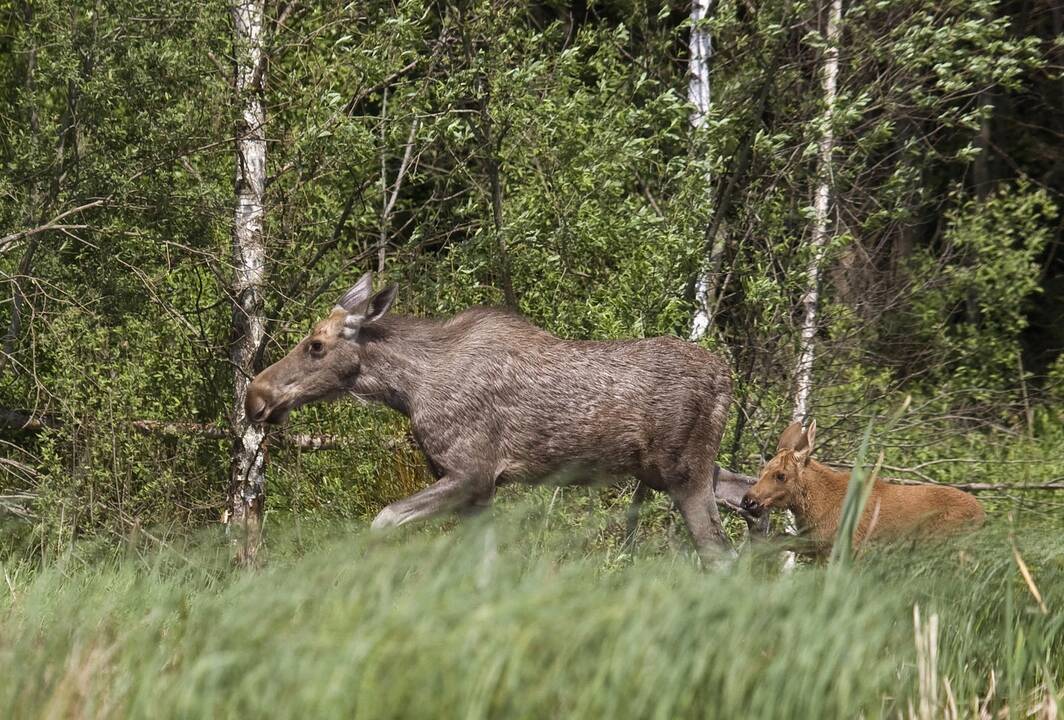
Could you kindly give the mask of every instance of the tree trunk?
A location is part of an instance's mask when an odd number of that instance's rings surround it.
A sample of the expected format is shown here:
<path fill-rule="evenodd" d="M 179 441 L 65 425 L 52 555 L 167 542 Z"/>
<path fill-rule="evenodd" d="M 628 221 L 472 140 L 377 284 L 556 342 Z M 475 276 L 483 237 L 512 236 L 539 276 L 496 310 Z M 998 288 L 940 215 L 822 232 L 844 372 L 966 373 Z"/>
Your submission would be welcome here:
<path fill-rule="evenodd" d="M 821 74 L 824 108 L 817 166 L 814 206 L 814 223 L 811 242 L 811 253 L 807 273 L 806 288 L 802 299 L 803 311 L 798 362 L 796 369 L 796 388 L 792 418 L 804 422 L 809 413 L 809 400 L 811 392 L 819 300 L 819 279 L 829 234 L 829 213 L 831 204 L 832 158 L 834 143 L 833 125 L 838 69 L 839 28 L 842 11 L 842 0 L 829 0 L 827 27 L 827 43 L 824 53 Z M 793 513 L 786 512 L 786 529 L 789 534 L 797 534 Z M 796 556 L 792 551 L 785 554 L 784 569 L 791 570 L 796 565 Z"/>
<path fill-rule="evenodd" d="M 839 29 L 842 12 L 842 0 L 830 0 L 827 23 L 827 45 L 824 52 L 821 77 L 824 107 L 817 168 L 814 207 L 814 222 L 806 286 L 802 299 L 803 311 L 798 362 L 796 370 L 796 384 L 793 419 L 804 421 L 809 411 L 809 399 L 811 390 L 819 300 L 819 278 L 829 235 L 829 213 L 831 205 L 832 159 L 834 144 L 833 126 L 838 68 Z"/>
<path fill-rule="evenodd" d="M 31 238 L 28 242 L 16 275 L 10 278 L 11 290 L 11 317 L 2 344 L 2 353 L 0 353 L 0 372 L 4 369 L 7 363 L 13 356 L 21 334 L 22 324 L 22 312 L 25 304 L 26 296 L 21 285 L 27 282 L 37 245 L 37 238 Z M 25 91 L 26 105 L 24 112 L 32 137 L 37 137 L 39 133 L 39 117 L 36 100 L 36 64 L 37 50 L 35 42 L 31 43 L 27 52 L 23 80 Z M 39 200 L 39 189 L 35 181 L 30 192 L 28 206 L 25 211 L 25 224 L 27 228 L 32 228 L 36 219 Z M 21 7 L 27 36 L 32 41 L 33 35 L 32 27 L 34 14 L 32 3 L 22 2 Z M 57 172 L 61 172 L 62 163 L 59 163 Z M 16 364 L 14 372 L 19 372 Z"/>
<path fill-rule="evenodd" d="M 690 121 L 692 128 L 692 147 L 697 150 L 702 144 L 702 134 L 711 103 L 710 62 L 712 55 L 712 43 L 710 34 L 704 23 L 712 0 L 693 0 L 690 14 L 691 26 L 689 41 L 689 74 L 688 99 L 692 106 Z M 696 282 L 695 289 L 696 310 L 693 317 L 690 339 L 696 341 L 702 339 L 712 325 L 712 307 L 719 283 L 720 267 L 723 254 L 725 233 L 718 227 L 709 241 L 710 252 Z M 711 193 L 711 179 L 707 170 L 704 176 L 704 201 L 708 203 Z"/>
<path fill-rule="evenodd" d="M 264 431 L 249 422 L 244 410 L 246 391 L 255 372 L 254 359 L 265 330 L 260 289 L 263 281 L 265 257 L 263 238 L 263 200 L 266 177 L 265 117 L 263 95 L 265 68 L 262 47 L 264 0 L 235 0 L 231 10 L 233 19 L 236 97 L 240 113 L 236 129 L 235 208 L 232 249 L 234 266 L 232 335 L 230 357 L 234 371 L 234 405 L 231 419 L 233 442 L 226 518 L 236 561 L 242 564 L 254 564 L 260 548 L 265 495 Z"/>

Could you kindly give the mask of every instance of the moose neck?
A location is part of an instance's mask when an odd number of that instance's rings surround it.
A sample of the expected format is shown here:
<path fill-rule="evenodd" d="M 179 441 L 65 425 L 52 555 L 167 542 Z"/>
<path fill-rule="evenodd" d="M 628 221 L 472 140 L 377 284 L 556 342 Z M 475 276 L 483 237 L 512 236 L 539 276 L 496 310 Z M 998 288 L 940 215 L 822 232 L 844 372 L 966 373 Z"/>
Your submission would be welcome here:
<path fill-rule="evenodd" d="M 848 474 L 833 469 L 814 460 L 810 459 L 798 478 L 798 492 L 792 510 L 800 527 L 813 530 L 826 527 L 833 527 L 837 520 L 836 516 L 845 496 L 849 479 Z"/>
<path fill-rule="evenodd" d="M 410 417 L 426 384 L 431 383 L 434 370 L 442 354 L 446 353 L 450 343 L 450 335 L 443 331 L 442 323 L 436 320 L 400 315 L 387 315 L 363 331 L 359 341 L 364 344 L 360 374 L 352 389 L 358 395 L 382 403 Z"/>

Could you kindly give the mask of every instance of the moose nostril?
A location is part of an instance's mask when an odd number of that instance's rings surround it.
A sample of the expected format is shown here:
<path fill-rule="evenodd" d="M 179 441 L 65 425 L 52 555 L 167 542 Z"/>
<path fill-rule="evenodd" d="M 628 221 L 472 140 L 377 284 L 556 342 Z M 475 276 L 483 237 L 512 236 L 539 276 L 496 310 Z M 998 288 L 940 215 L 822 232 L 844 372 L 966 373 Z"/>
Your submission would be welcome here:
<path fill-rule="evenodd" d="M 254 422 L 260 422 L 267 416 L 267 403 L 258 393 L 249 392 L 246 399 L 245 406 L 246 415 Z"/>

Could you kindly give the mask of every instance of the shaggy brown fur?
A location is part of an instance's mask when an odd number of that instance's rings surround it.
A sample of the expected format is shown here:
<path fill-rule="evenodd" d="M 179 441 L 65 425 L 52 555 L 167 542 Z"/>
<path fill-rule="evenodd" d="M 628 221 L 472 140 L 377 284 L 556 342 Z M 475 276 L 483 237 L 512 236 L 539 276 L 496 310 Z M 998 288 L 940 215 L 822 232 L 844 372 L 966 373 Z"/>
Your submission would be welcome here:
<path fill-rule="evenodd" d="M 804 532 L 812 546 L 811 553 L 818 555 L 829 553 L 836 533 L 851 474 L 825 466 L 810 457 L 815 437 L 816 425 L 814 420 L 804 434 L 799 423 L 793 423 L 781 436 L 777 453 L 765 466 L 757 483 L 746 495 L 742 505 L 750 512 L 762 512 L 772 509 L 784 509 L 793 511 L 800 531 Z M 939 537 L 977 528 L 984 522 L 984 512 L 977 499 L 953 487 L 932 485 L 903 485 L 876 479 L 853 542 L 857 548 L 866 540 Z"/>
<path fill-rule="evenodd" d="M 438 481 L 433 486 L 383 509 L 373 524 L 376 529 L 394 526 L 449 510 L 466 510 L 490 504 L 497 484 L 538 481 L 562 473 L 571 480 L 636 476 L 643 486 L 668 493 L 681 512 L 704 557 L 728 546 L 717 511 L 713 480 L 714 462 L 731 402 L 730 370 L 721 357 L 677 338 L 665 337 L 601 342 L 565 340 L 536 327 L 514 312 L 476 307 L 444 320 L 425 319 L 388 313 L 396 288 L 373 293 L 368 272 L 291 353 L 259 374 L 247 390 L 246 413 L 255 422 L 281 423 L 293 408 L 350 395 L 387 405 L 409 417 L 413 433 Z"/>

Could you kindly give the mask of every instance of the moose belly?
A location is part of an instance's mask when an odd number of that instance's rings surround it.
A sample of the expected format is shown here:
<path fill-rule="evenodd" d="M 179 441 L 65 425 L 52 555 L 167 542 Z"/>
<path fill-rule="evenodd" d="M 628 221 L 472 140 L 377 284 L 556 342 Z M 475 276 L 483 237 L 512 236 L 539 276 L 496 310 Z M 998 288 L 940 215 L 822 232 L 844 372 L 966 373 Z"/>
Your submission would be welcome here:
<path fill-rule="evenodd" d="M 548 423 L 546 427 L 533 428 L 505 428 L 505 432 L 469 424 L 451 423 L 446 425 L 414 423 L 414 436 L 436 477 L 457 472 L 493 475 L 496 484 L 527 483 L 595 484 L 613 481 L 638 470 L 641 465 L 645 444 L 637 433 L 626 432 L 622 427 L 611 433 L 581 431 L 574 427 L 558 427 Z"/>
<path fill-rule="evenodd" d="M 613 469 L 585 461 L 576 461 L 568 463 L 560 463 L 550 466 L 537 463 L 530 463 L 506 459 L 500 463 L 496 477 L 496 485 L 518 484 L 534 484 L 591 486 L 610 484 L 618 481 L 629 474 L 630 468 Z"/>

